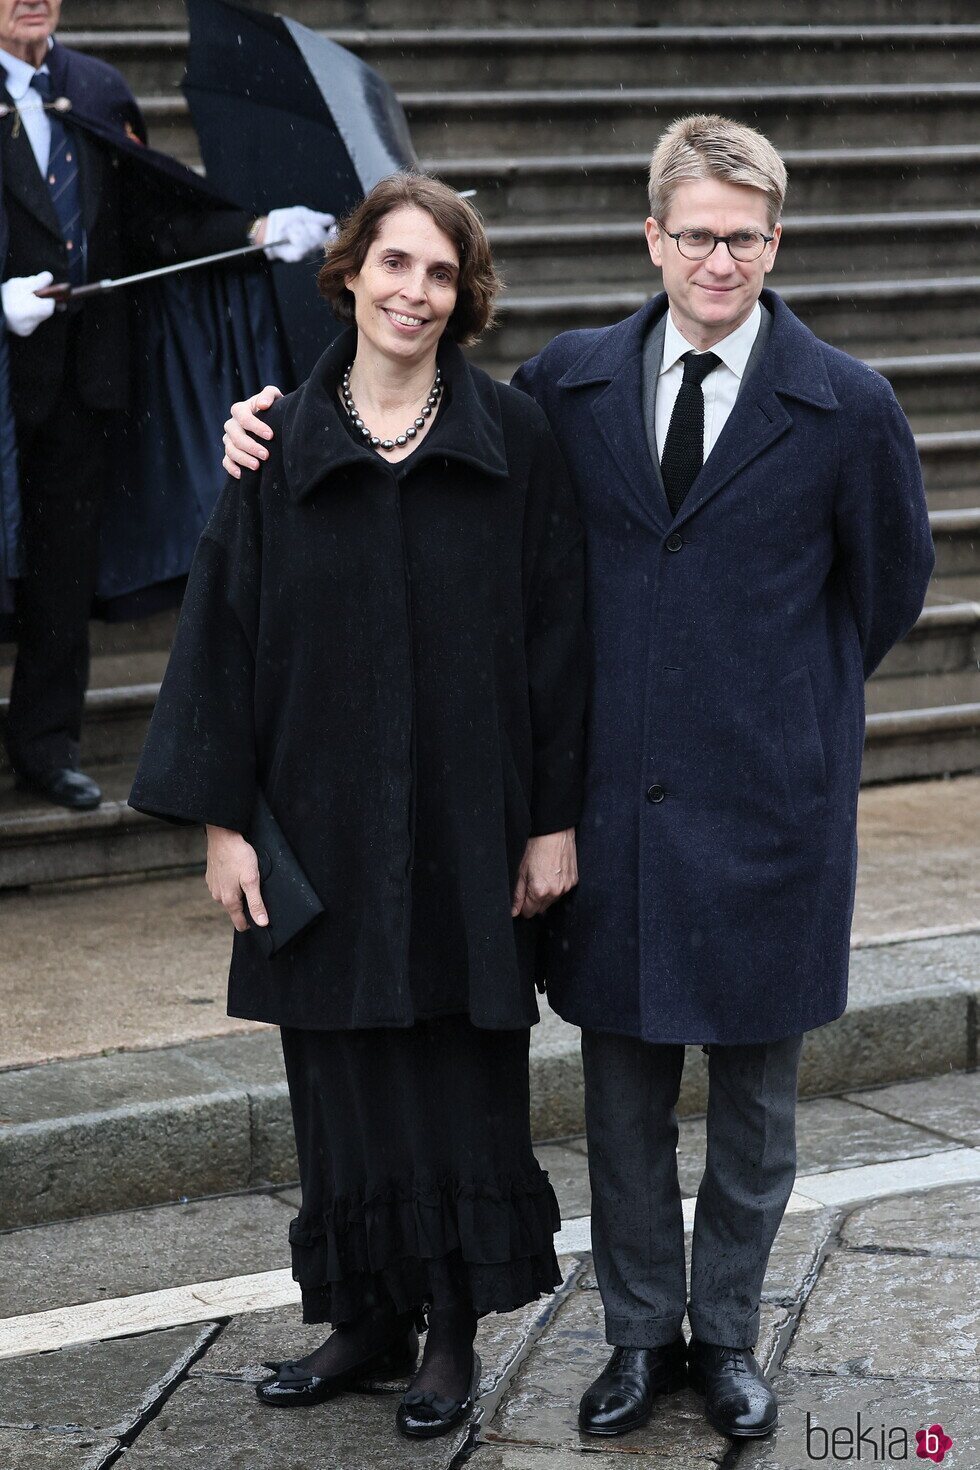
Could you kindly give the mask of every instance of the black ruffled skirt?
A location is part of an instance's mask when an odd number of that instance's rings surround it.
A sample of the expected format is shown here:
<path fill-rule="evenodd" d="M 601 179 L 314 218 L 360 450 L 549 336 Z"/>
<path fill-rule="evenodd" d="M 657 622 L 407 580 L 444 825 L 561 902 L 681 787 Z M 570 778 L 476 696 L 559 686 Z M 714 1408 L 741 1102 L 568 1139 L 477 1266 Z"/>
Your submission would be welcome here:
<path fill-rule="evenodd" d="M 302 1185 L 302 1207 L 290 1230 L 293 1273 L 302 1290 L 304 1321 L 337 1324 L 353 1320 L 369 1308 L 389 1303 L 402 1313 L 467 1293 L 477 1314 L 511 1311 L 551 1291 L 561 1281 L 552 1238 L 560 1223 L 558 1204 L 547 1177 L 533 1156 L 529 1127 L 529 1030 L 491 1031 L 474 1027 L 467 1017 L 453 1016 L 417 1023 L 413 1028 L 326 1032 L 281 1028 Z"/>

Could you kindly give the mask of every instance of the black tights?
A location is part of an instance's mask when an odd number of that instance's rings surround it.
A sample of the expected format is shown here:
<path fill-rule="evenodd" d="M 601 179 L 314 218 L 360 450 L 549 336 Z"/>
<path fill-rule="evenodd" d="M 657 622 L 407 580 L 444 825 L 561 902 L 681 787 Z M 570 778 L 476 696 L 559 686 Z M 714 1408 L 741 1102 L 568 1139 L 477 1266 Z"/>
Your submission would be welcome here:
<path fill-rule="evenodd" d="M 461 1400 L 468 1395 L 472 1371 L 472 1350 L 478 1321 L 467 1293 L 458 1290 L 450 1295 L 444 1295 L 428 1308 L 424 1356 L 411 1386 L 421 1392 L 432 1391 L 443 1397 Z M 415 1318 L 415 1313 L 397 1314 L 391 1304 L 372 1307 L 354 1321 L 339 1325 L 317 1349 L 297 1361 L 298 1368 L 318 1376 L 328 1376 L 343 1372 L 378 1352 L 402 1343 Z"/>

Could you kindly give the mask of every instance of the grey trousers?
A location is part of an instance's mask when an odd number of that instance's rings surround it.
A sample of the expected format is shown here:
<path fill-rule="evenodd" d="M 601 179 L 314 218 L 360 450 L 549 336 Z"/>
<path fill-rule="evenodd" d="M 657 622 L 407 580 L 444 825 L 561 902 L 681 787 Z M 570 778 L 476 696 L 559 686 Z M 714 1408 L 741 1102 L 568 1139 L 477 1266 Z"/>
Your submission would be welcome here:
<path fill-rule="evenodd" d="M 587 1030 L 582 1034 L 595 1270 L 604 1308 L 607 1341 L 614 1346 L 655 1347 L 672 1342 L 680 1332 L 686 1309 L 694 1336 L 712 1344 L 752 1348 L 758 1339 L 760 1298 L 768 1257 L 794 1183 L 796 1166 L 795 1113 L 802 1036 L 768 1044 L 710 1047 L 706 1166 L 696 1201 L 689 1302 L 687 1295 L 684 1229 L 676 1159 L 678 1130 L 675 1112 L 686 1051 L 683 1045 L 652 1044 L 624 1036 Z"/>

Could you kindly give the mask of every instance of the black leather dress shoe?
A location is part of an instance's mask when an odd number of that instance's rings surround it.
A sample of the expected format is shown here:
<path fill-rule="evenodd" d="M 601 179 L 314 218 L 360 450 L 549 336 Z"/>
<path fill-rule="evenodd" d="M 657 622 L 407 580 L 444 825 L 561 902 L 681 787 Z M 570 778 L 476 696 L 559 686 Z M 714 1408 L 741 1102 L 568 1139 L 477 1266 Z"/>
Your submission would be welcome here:
<path fill-rule="evenodd" d="M 102 801 L 102 791 L 94 781 L 84 773 L 70 768 L 56 768 L 42 774 L 17 773 L 17 785 L 44 797 L 54 803 L 76 811 L 95 809 Z"/>
<path fill-rule="evenodd" d="M 585 1433 L 598 1436 L 616 1436 L 644 1426 L 652 1415 L 655 1397 L 679 1390 L 686 1385 L 686 1347 L 682 1336 L 673 1343 L 653 1349 L 616 1347 L 603 1371 L 582 1397 L 579 1410 L 579 1427 Z"/>
<path fill-rule="evenodd" d="M 396 1426 L 402 1434 L 409 1438 L 428 1439 L 444 1435 L 468 1418 L 473 1412 L 479 1391 L 482 1369 L 481 1358 L 474 1352 L 469 1395 L 461 1401 L 441 1397 L 432 1391 L 420 1392 L 410 1388 L 402 1398 L 396 1412 Z"/>
<path fill-rule="evenodd" d="M 750 1349 L 720 1346 L 697 1341 L 692 1338 L 689 1350 L 689 1379 L 692 1387 L 706 1398 L 706 1417 L 718 1432 L 734 1439 L 765 1437 L 772 1432 L 778 1422 L 778 1408 L 775 1396 Z"/>
<path fill-rule="evenodd" d="M 274 1376 L 256 1385 L 256 1395 L 263 1403 L 277 1407 L 305 1407 L 323 1402 L 346 1389 L 356 1387 L 367 1380 L 387 1380 L 410 1377 L 415 1371 L 418 1358 L 418 1334 L 413 1325 L 398 1345 L 389 1345 L 340 1373 L 320 1376 L 313 1375 L 300 1368 L 294 1360 L 266 1363 L 273 1371 Z"/>

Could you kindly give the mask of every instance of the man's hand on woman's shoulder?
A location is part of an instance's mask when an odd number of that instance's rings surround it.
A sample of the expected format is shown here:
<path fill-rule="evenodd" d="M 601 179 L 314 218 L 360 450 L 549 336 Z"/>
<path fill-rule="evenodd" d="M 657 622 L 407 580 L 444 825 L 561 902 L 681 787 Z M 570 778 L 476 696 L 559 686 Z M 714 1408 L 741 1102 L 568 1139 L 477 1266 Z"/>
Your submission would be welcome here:
<path fill-rule="evenodd" d="M 221 466 L 235 479 L 240 479 L 242 467 L 256 471 L 268 457 L 268 451 L 260 441 L 274 438 L 273 430 L 256 415 L 271 408 L 276 399 L 283 396 L 277 386 L 268 385 L 247 400 L 235 402 L 231 408 L 231 417 L 225 422 L 223 441 L 224 455 Z"/>

